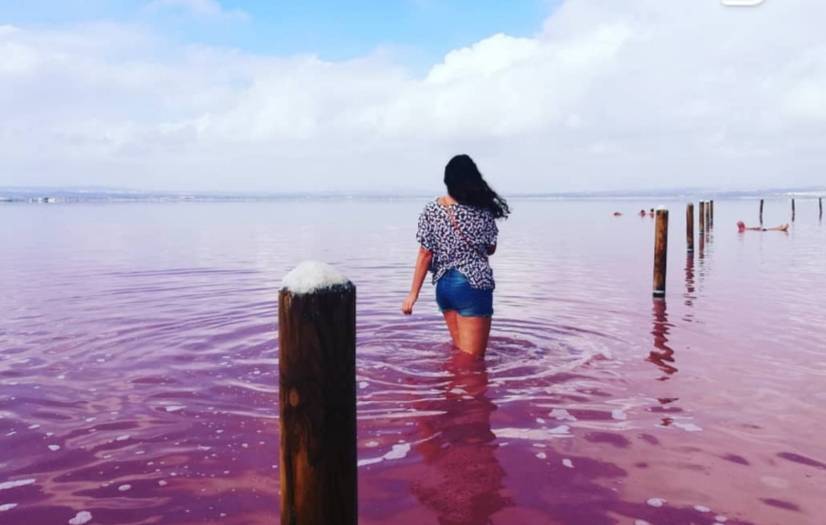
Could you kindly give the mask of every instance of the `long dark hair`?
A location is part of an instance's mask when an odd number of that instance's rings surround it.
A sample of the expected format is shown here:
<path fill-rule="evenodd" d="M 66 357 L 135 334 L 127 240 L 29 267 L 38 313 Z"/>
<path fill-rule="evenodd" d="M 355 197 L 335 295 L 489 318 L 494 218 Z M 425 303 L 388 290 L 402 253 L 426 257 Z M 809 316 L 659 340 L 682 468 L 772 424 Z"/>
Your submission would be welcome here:
<path fill-rule="evenodd" d="M 461 204 L 489 210 L 495 218 L 506 218 L 510 212 L 507 201 L 492 190 L 483 178 L 474 161 L 467 154 L 461 154 L 453 157 L 447 164 L 445 168 L 444 181 L 449 195 Z"/>

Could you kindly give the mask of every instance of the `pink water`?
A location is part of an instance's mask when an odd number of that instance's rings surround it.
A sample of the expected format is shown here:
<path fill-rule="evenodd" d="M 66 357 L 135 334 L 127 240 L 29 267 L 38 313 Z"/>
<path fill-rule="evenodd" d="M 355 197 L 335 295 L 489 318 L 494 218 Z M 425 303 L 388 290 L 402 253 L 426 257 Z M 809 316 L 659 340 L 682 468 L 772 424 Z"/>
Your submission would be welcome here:
<path fill-rule="evenodd" d="M 358 285 L 359 504 L 361 524 L 599 524 L 824 523 L 826 487 L 826 227 L 818 221 L 816 202 L 797 201 L 797 220 L 789 233 L 736 233 L 735 219 L 756 222 L 756 202 L 716 201 L 716 226 L 701 255 L 685 258 L 683 202 L 672 202 L 667 302 L 650 299 L 653 221 L 633 214 L 658 202 L 516 200 L 513 218 L 501 225 L 500 249 L 493 261 L 498 282 L 491 347 L 484 363 L 467 363 L 452 354 L 428 284 L 412 319 L 397 313 L 410 280 L 416 219 L 422 200 L 288 200 L 265 203 L 3 205 L 0 217 L 0 524 L 64 524 L 85 510 L 96 524 L 277 523 L 279 510 L 276 301 L 280 278 L 301 259 L 318 258 L 334 263 Z M 766 223 L 786 222 L 788 203 L 768 201 Z"/>

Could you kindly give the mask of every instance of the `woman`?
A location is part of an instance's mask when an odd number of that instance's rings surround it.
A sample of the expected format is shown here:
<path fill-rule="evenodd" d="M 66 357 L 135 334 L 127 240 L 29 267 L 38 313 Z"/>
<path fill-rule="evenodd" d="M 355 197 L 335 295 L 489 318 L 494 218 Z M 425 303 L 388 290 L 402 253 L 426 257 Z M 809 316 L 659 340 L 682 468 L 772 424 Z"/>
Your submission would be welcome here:
<path fill-rule="evenodd" d="M 762 227 L 747 227 L 743 221 L 737 221 L 738 232 L 741 233 L 745 232 L 746 230 L 763 231 L 780 231 L 787 232 L 789 228 L 788 222 L 779 226 L 768 228 Z"/>
<path fill-rule="evenodd" d="M 487 346 L 493 313 L 492 296 L 495 285 L 488 258 L 495 253 L 498 230 L 494 219 L 506 218 L 510 212 L 506 201 L 487 185 L 473 160 L 467 155 L 457 155 L 449 161 L 445 169 L 444 181 L 448 194 L 428 203 L 419 217 L 417 237 L 420 245 L 410 292 L 402 305 L 402 313 L 411 314 L 427 272 L 431 269 L 436 287 L 436 298 L 455 346 L 464 352 L 478 356 L 483 355 Z"/>

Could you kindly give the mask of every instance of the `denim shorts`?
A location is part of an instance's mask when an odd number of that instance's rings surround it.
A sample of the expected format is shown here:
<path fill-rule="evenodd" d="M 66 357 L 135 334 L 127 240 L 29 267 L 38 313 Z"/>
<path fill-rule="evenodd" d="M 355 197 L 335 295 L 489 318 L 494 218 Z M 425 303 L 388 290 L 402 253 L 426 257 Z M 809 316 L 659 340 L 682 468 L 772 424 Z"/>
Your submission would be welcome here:
<path fill-rule="evenodd" d="M 436 298 L 438 306 L 442 312 L 450 310 L 456 311 L 460 316 L 479 316 L 490 317 L 493 313 L 493 290 L 473 288 L 465 276 L 459 271 L 455 269 L 450 269 L 437 281 L 436 290 Z"/>

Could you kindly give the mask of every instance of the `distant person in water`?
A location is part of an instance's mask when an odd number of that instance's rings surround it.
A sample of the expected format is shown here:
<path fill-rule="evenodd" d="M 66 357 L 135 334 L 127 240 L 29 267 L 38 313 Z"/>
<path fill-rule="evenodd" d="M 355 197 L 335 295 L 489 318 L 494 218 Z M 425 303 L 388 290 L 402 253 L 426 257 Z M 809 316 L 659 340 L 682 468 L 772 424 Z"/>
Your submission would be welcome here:
<path fill-rule="evenodd" d="M 649 217 L 654 217 L 655 215 L 654 207 L 649 210 Z"/>
<path fill-rule="evenodd" d="M 445 320 L 454 345 L 463 352 L 479 356 L 483 355 L 487 346 L 491 325 L 494 283 L 493 273 L 487 259 L 496 251 L 498 231 L 495 219 L 506 218 L 510 212 L 507 202 L 488 186 L 473 160 L 467 155 L 456 155 L 446 165 L 444 176 L 447 194 L 429 202 L 419 216 L 417 238 L 420 246 L 415 266 L 411 289 L 402 306 L 402 312 L 408 315 L 412 312 L 428 270 L 433 273 L 433 282 L 436 286 L 436 300 Z"/>
<path fill-rule="evenodd" d="M 737 221 L 738 232 L 742 233 L 748 230 L 753 231 L 781 231 L 786 232 L 790 228 L 788 223 L 778 226 L 769 228 L 761 227 L 749 227 L 742 221 Z"/>
<path fill-rule="evenodd" d="M 645 217 L 646 215 L 646 211 L 643 209 L 641 209 L 639 213 L 640 218 L 641 217 Z"/>

